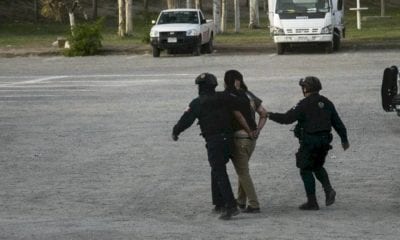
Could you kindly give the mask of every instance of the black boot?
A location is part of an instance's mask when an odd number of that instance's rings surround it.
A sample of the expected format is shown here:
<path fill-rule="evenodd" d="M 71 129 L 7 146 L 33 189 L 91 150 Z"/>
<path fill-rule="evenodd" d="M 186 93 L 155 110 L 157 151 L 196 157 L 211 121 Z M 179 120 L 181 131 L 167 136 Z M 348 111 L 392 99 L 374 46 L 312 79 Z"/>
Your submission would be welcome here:
<path fill-rule="evenodd" d="M 237 206 L 233 206 L 235 207 L 226 208 L 226 210 L 220 215 L 219 219 L 224 220 L 230 220 L 232 216 L 235 216 L 239 214 L 240 212 Z"/>
<path fill-rule="evenodd" d="M 299 209 L 302 210 L 319 210 L 319 206 L 317 202 L 317 200 L 315 194 L 313 195 L 308 195 L 307 198 L 307 202 L 299 206 Z"/>
<path fill-rule="evenodd" d="M 331 205 L 335 202 L 335 198 L 336 194 L 335 190 L 331 189 L 330 191 L 325 192 L 326 198 L 326 206 L 330 206 Z"/>

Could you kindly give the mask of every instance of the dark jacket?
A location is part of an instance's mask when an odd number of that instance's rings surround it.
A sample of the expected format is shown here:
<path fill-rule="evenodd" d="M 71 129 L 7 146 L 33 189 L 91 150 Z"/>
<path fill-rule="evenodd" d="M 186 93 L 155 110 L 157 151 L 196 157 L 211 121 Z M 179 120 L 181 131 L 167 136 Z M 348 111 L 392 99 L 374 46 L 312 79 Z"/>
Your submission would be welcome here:
<path fill-rule="evenodd" d="M 334 104 L 328 99 L 318 93 L 315 93 L 303 99 L 294 107 L 285 113 L 269 113 L 269 118 L 274 121 L 283 124 L 289 124 L 298 121 L 296 128 L 301 128 L 304 134 L 317 135 L 325 132 L 330 134 L 332 126 L 340 137 L 342 143 L 348 143 L 347 131 L 335 108 Z"/>
<path fill-rule="evenodd" d="M 232 112 L 238 109 L 237 97 L 224 92 L 213 92 L 215 93 L 201 94 L 198 98 L 193 99 L 189 106 L 173 129 L 173 134 L 177 136 L 186 129 L 190 127 L 197 118 L 200 126 L 202 136 L 206 138 L 218 134 L 232 134 L 233 131 L 232 126 L 232 118 L 233 120 Z"/>

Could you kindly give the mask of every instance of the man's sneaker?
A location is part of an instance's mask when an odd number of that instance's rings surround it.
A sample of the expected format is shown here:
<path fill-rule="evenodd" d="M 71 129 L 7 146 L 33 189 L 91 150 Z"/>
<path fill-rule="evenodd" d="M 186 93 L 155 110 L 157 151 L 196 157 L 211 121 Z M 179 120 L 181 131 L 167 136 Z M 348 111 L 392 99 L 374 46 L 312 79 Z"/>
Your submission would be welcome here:
<path fill-rule="evenodd" d="M 212 211 L 214 213 L 220 214 L 224 212 L 225 211 L 225 207 L 223 206 L 215 206 Z"/>
<path fill-rule="evenodd" d="M 232 216 L 235 216 L 239 214 L 240 213 L 239 209 L 235 206 L 236 207 L 228 208 L 227 208 L 225 212 L 224 212 L 220 215 L 219 219 L 224 220 L 230 220 Z"/>
<path fill-rule="evenodd" d="M 260 213 L 260 208 L 254 208 L 250 206 L 249 206 L 241 212 L 246 213 Z"/>
<path fill-rule="evenodd" d="M 331 205 L 335 202 L 335 198 L 336 194 L 335 190 L 332 189 L 332 190 L 327 193 L 326 194 L 326 206 L 330 206 Z"/>

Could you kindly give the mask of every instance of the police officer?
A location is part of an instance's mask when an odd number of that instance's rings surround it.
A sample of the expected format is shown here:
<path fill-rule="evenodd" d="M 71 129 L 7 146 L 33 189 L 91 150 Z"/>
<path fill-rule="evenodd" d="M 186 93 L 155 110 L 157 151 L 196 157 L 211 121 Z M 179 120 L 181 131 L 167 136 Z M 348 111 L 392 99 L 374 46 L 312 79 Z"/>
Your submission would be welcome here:
<path fill-rule="evenodd" d="M 331 127 L 333 127 L 340 137 L 343 149 L 347 150 L 349 146 L 346 129 L 335 108 L 334 104 L 327 98 L 318 93 L 322 88 L 320 81 L 317 77 L 309 76 L 300 80 L 299 85 L 300 85 L 305 98 L 300 101 L 297 105 L 285 113 L 268 113 L 267 116 L 272 120 L 278 123 L 285 124 L 289 124 L 297 121 L 294 131 L 295 135 L 299 140 L 300 146 L 296 155 L 296 165 L 300 170 L 300 174 L 304 184 L 307 197 L 307 202 L 298 207 L 302 210 L 318 210 L 319 208 L 315 193 L 315 180 L 314 176 L 322 183 L 326 198 L 326 206 L 332 205 L 335 200 L 336 192 L 332 187 L 327 172 L 323 166 L 328 152 L 332 147 L 330 144 L 332 140 Z"/>
<path fill-rule="evenodd" d="M 239 213 L 226 169 L 226 164 L 229 160 L 231 152 L 232 138 L 232 128 L 231 123 L 234 116 L 245 128 L 251 134 L 253 134 L 246 123 L 245 119 L 237 109 L 237 102 L 233 95 L 229 95 L 222 92 L 214 92 L 217 85 L 217 80 L 215 76 L 209 73 L 203 73 L 196 78 L 195 82 L 198 86 L 199 92 L 199 96 L 193 100 L 178 122 L 173 128 L 172 137 L 176 142 L 180 133 L 191 126 L 197 118 L 200 126 L 201 134 L 205 138 L 208 156 L 208 160 L 211 167 L 212 200 L 215 206 L 214 211 L 222 213 L 219 219 L 228 220 Z"/>

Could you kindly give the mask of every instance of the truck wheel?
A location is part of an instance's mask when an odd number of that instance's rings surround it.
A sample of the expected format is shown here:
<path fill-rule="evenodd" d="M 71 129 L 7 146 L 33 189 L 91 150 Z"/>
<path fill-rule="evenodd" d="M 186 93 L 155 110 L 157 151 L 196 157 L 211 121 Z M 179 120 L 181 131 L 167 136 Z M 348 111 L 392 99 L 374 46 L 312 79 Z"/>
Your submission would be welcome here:
<path fill-rule="evenodd" d="M 193 47 L 193 51 L 192 52 L 193 56 L 200 56 L 201 52 L 201 45 L 198 44 Z"/>
<path fill-rule="evenodd" d="M 160 49 L 158 47 L 154 46 L 153 47 L 153 57 L 160 57 Z"/>
<path fill-rule="evenodd" d="M 397 94 L 398 89 L 397 88 L 397 77 L 398 71 L 397 67 L 393 66 L 385 69 L 383 75 L 382 86 L 381 90 L 382 104 L 383 109 L 387 112 L 392 111 L 394 110 L 393 101 L 394 98 Z"/>
<path fill-rule="evenodd" d="M 339 51 L 340 47 L 340 37 L 339 33 L 335 32 L 333 35 L 333 50 L 335 51 Z"/>
<path fill-rule="evenodd" d="M 211 54 L 213 51 L 213 38 L 212 35 L 209 41 L 206 46 L 206 50 L 205 48 L 206 53 Z"/>
<path fill-rule="evenodd" d="M 328 53 L 332 53 L 333 51 L 333 42 L 330 42 L 326 44 L 325 48 L 325 52 Z"/>
<path fill-rule="evenodd" d="M 285 44 L 281 43 L 277 43 L 276 48 L 277 46 L 277 54 L 280 55 L 284 54 L 285 50 Z"/>

